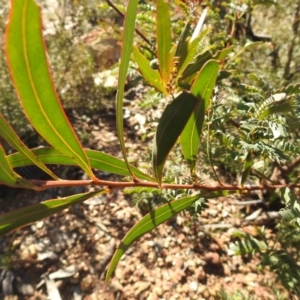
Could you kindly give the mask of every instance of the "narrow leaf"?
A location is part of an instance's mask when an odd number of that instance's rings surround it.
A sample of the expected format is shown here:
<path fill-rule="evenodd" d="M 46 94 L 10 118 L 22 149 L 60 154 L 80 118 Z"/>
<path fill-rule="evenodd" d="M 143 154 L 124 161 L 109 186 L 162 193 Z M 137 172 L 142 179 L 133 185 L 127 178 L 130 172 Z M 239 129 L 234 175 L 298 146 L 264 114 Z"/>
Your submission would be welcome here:
<path fill-rule="evenodd" d="M 21 140 L 18 136 L 5 119 L 1 113 L 0 114 L 0 135 L 16 150 L 23 154 L 32 164 L 36 165 L 41 169 L 48 174 L 53 178 L 57 180 L 59 180 L 59 178 L 50 170 L 42 163 L 38 160 L 38 159 L 27 147 Z"/>
<path fill-rule="evenodd" d="M 23 188 L 36 189 L 37 187 L 28 181 L 19 176 L 18 174 L 14 172 L 6 156 L 3 148 L 0 143 L 0 185 L 2 184 L 18 188 Z"/>
<path fill-rule="evenodd" d="M 43 39 L 41 22 L 40 17 L 40 9 L 33 0 L 21 0 L 17 1 L 13 0 L 9 21 L 6 32 L 6 54 L 12 79 L 22 105 L 27 117 L 33 126 L 47 142 L 64 154 L 72 158 L 76 164 L 80 166 L 91 178 L 95 178 L 92 172 L 87 158 L 76 135 L 65 114 L 53 84 L 45 52 L 45 43 Z"/>
<path fill-rule="evenodd" d="M 199 144 L 206 112 L 209 105 L 218 74 L 219 66 L 217 62 L 212 60 L 207 62 L 200 71 L 191 89 L 191 93 L 198 98 L 198 102 L 195 108 L 194 112 L 189 119 L 180 137 L 181 144 L 183 153 L 190 167 L 192 175 L 194 173 L 194 169 L 196 161 Z"/>
<path fill-rule="evenodd" d="M 110 263 L 106 276 L 106 284 L 109 281 L 119 261 L 125 252 L 133 242 L 146 233 L 152 230 L 162 223 L 168 220 L 181 211 L 188 207 L 198 199 L 199 199 L 199 195 L 195 196 L 185 197 L 165 204 L 154 210 L 142 218 L 138 223 L 134 225 L 126 235 L 118 247 Z"/>
<path fill-rule="evenodd" d="M 127 157 L 124 137 L 123 122 L 123 103 L 124 89 L 127 76 L 127 72 L 129 64 L 132 48 L 135 29 L 135 23 L 136 15 L 138 0 L 128 0 L 128 4 L 126 12 L 125 19 L 123 37 L 123 42 L 121 54 L 118 82 L 118 88 L 116 98 L 116 125 L 121 148 L 124 159 L 127 167 L 132 177 L 134 178 L 134 175 L 131 170 Z"/>
<path fill-rule="evenodd" d="M 182 75 L 179 80 L 184 81 L 185 81 L 189 78 L 188 82 L 192 82 L 192 81 L 197 74 L 201 69 L 205 63 L 211 59 L 212 59 L 212 55 L 210 51 L 212 49 L 216 46 L 212 45 L 207 48 L 210 48 L 205 50 L 207 51 L 202 52 L 196 56 L 192 62 L 186 66 L 186 67 L 182 73 Z"/>
<path fill-rule="evenodd" d="M 125 162 L 115 157 L 105 153 L 97 151 L 90 150 L 86 150 L 87 155 L 93 168 L 104 171 L 110 173 L 117 174 L 125 176 L 130 176 L 130 174 L 127 167 Z M 129 165 L 132 173 L 136 178 L 153 182 L 157 181 L 152 177 L 143 173 L 137 168 L 131 165 Z"/>
<path fill-rule="evenodd" d="M 82 202 L 88 199 L 106 192 L 105 190 L 100 191 L 92 192 L 80 194 L 59 199 L 48 200 L 37 204 L 32 205 L 1 215 L 0 220 L 0 236 L 22 227 L 30 224 L 46 217 L 50 216 L 71 206 Z"/>
<path fill-rule="evenodd" d="M 171 28 L 169 11 L 170 9 L 168 1 L 162 0 L 157 0 L 157 9 L 156 14 L 157 32 L 156 36 L 157 42 L 157 55 L 159 63 L 159 67 L 162 79 L 166 87 L 169 81 L 171 70 L 171 66 L 168 58 L 172 43 L 171 38 Z"/>
<path fill-rule="evenodd" d="M 194 110 L 198 100 L 196 97 L 189 93 L 183 92 L 169 104 L 167 106 L 162 115 L 158 125 L 154 139 L 153 147 L 152 152 L 152 159 L 154 171 L 157 180 L 161 185 L 162 173 L 164 164 L 170 151 L 173 147 L 185 126 L 192 113 Z"/>
<path fill-rule="evenodd" d="M 162 80 L 158 71 L 151 68 L 150 63 L 144 55 L 139 51 L 137 47 L 133 46 L 133 50 L 134 58 L 144 79 L 145 80 L 163 94 L 168 95 L 168 93 L 166 89 L 163 84 Z"/>
<path fill-rule="evenodd" d="M 180 63 L 185 59 L 188 53 L 188 46 L 189 42 L 188 39 L 190 32 L 191 28 L 191 24 L 190 21 L 188 21 L 185 26 L 180 36 L 177 46 L 176 50 L 175 55 L 176 56 L 180 57 L 180 61 L 179 66 L 180 68 Z"/>
<path fill-rule="evenodd" d="M 90 161 L 91 167 L 95 169 L 110 173 L 125 176 L 130 176 L 128 169 L 125 162 L 115 157 L 105 153 L 97 151 L 91 150 L 85 150 L 86 154 Z M 46 164 L 74 165 L 74 163 L 69 157 L 65 156 L 55 149 L 51 148 L 39 148 L 31 150 L 40 161 Z M 14 168 L 22 166 L 30 165 L 31 161 L 22 154 L 20 153 L 15 153 L 7 157 L 12 167 Z M 133 166 L 130 166 L 134 175 L 140 179 L 155 182 L 157 181 L 153 178 L 145 174 L 138 169 Z"/>
<path fill-rule="evenodd" d="M 208 47 L 204 51 L 197 55 L 193 61 L 187 65 L 185 69 L 183 71 L 182 75 L 180 79 L 182 81 L 187 81 L 188 83 L 192 83 L 198 71 L 202 68 L 205 63 L 211 59 L 219 61 L 223 60 L 229 53 L 233 51 L 234 46 L 231 46 L 227 48 L 217 51 L 213 56 L 210 51 L 210 50 L 214 49 L 216 45 L 212 45 Z"/>
<path fill-rule="evenodd" d="M 213 57 L 213 59 L 217 60 L 221 60 L 225 59 L 228 54 L 229 54 L 234 50 L 235 46 L 233 45 L 231 46 L 230 46 L 224 49 L 218 51 Z"/>
<path fill-rule="evenodd" d="M 187 52 L 185 56 L 185 54 L 184 47 L 185 49 L 185 44 L 181 45 L 183 46 L 177 45 L 180 46 L 180 55 L 175 55 L 180 57 L 180 60 L 178 68 L 177 80 L 180 77 L 187 66 L 192 63 L 196 56 L 198 51 L 199 45 L 203 38 L 210 33 L 211 29 L 212 28 L 207 28 L 201 32 L 197 38 L 192 41 L 188 41 L 187 46 Z"/>

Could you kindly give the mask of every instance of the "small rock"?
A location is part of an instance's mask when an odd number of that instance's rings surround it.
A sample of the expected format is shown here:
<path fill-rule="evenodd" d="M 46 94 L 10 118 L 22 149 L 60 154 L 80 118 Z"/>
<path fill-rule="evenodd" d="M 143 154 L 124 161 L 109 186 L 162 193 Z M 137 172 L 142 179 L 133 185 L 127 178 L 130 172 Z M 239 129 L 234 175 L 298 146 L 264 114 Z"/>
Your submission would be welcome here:
<path fill-rule="evenodd" d="M 44 226 L 44 222 L 42 221 L 40 221 L 36 223 L 36 227 L 39 229 L 40 229 Z"/>
<path fill-rule="evenodd" d="M 159 300 L 159 299 L 156 293 L 154 292 L 152 292 L 152 294 L 151 292 L 147 298 L 147 300 Z"/>
<path fill-rule="evenodd" d="M 190 290 L 196 292 L 198 290 L 198 286 L 197 282 L 191 282 L 189 286 Z"/>
<path fill-rule="evenodd" d="M 200 287 L 199 285 L 198 292 L 199 294 L 203 294 L 207 291 L 207 287 L 205 285 L 201 285 Z"/>
<path fill-rule="evenodd" d="M 209 247 L 209 248 L 211 251 L 215 251 L 219 250 L 219 245 L 215 243 L 211 243 Z"/>
<path fill-rule="evenodd" d="M 82 292 L 86 292 L 90 291 L 93 287 L 93 279 L 91 275 L 90 274 L 88 275 L 81 280 L 80 284 L 80 288 Z"/>
<path fill-rule="evenodd" d="M 162 297 L 163 293 L 163 291 L 161 287 L 156 287 L 154 288 L 154 292 L 155 292 L 157 296 Z"/>
<path fill-rule="evenodd" d="M 184 265 L 184 262 L 182 258 L 175 258 L 175 261 L 173 263 L 176 268 L 182 269 Z"/>
<path fill-rule="evenodd" d="M 219 264 L 221 263 L 219 254 L 216 252 L 209 252 L 205 254 L 205 258 L 206 262 L 214 264 Z"/>
<path fill-rule="evenodd" d="M 163 267 L 164 266 L 164 262 L 162 258 L 160 257 L 157 259 L 157 263 L 159 267 Z"/>
<path fill-rule="evenodd" d="M 206 274 L 202 267 L 201 267 L 197 269 L 196 272 L 197 279 L 200 281 L 202 281 L 206 279 Z"/>
<path fill-rule="evenodd" d="M 212 217 L 216 217 L 218 214 L 218 210 L 213 209 L 209 209 L 208 212 L 208 214 L 212 216 Z"/>
<path fill-rule="evenodd" d="M 209 299 L 210 294 L 208 290 L 206 288 L 205 290 L 202 294 L 203 298 L 205 299 Z"/>
<path fill-rule="evenodd" d="M 149 283 L 151 282 L 147 282 L 139 281 L 140 282 L 136 282 L 134 285 L 135 289 L 136 289 L 135 294 L 136 297 L 140 295 L 143 292 L 149 288 L 151 284 Z"/>
<path fill-rule="evenodd" d="M 184 293 L 188 293 L 190 289 L 189 285 L 186 283 L 187 284 L 183 284 L 182 287 L 182 292 Z"/>

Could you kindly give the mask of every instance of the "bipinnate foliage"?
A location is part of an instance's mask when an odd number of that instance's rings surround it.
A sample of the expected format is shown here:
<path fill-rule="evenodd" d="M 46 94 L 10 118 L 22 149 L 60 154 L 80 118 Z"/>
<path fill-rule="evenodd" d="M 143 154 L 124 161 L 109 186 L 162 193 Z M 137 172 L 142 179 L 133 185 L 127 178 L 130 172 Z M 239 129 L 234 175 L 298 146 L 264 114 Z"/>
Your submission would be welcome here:
<path fill-rule="evenodd" d="M 180 4 L 187 21 L 178 25 L 171 22 L 170 4 L 163 0 L 157 0 L 154 9 L 148 7 L 148 12 L 154 15 L 155 36 L 152 43 L 135 28 L 138 5 L 138 0 L 129 0 L 125 13 L 123 44 L 119 66 L 118 87 L 116 98 L 116 121 L 119 140 L 123 155 L 123 160 L 102 152 L 83 148 L 64 111 L 54 86 L 47 59 L 45 43 L 42 35 L 40 9 L 33 0 L 12 1 L 10 17 L 6 30 L 6 55 L 12 81 L 23 109 L 30 123 L 50 147 L 30 149 L 22 142 L 4 117 L 0 115 L 0 135 L 17 152 L 9 155 L 0 146 L 0 184 L 18 188 L 25 188 L 43 192 L 47 188 L 86 185 L 102 186 L 100 190 L 47 201 L 4 214 L 0 219 L 0 234 L 4 234 L 48 216 L 96 195 L 109 192 L 113 189 L 127 188 L 126 193 L 139 193 L 140 199 L 154 195 L 160 202 L 128 232 L 115 252 L 107 273 L 106 282 L 110 278 L 124 252 L 137 239 L 186 208 L 191 214 L 200 213 L 209 199 L 241 191 L 286 189 L 282 196 L 288 208 L 281 213 L 285 221 L 299 228 L 299 205 L 293 190 L 299 184 L 289 175 L 296 170 L 299 148 L 298 127 L 294 124 L 299 124 L 299 85 L 289 85 L 280 89 L 272 88 L 255 74 L 248 74 L 253 84 L 234 85 L 236 77 L 233 71 L 234 60 L 253 44 L 244 46 L 242 50 L 228 41 L 225 35 L 217 35 L 213 27 L 202 25 L 209 10 L 204 9 L 196 27 L 193 12 L 184 3 Z M 146 83 L 153 87 L 167 102 L 156 127 L 152 146 L 152 174 L 147 174 L 130 164 L 127 157 L 123 123 L 123 107 L 124 89 L 130 62 L 136 66 Z M 240 233 L 244 240 L 232 248 L 235 254 L 250 254 L 257 251 L 265 258 L 264 263 L 273 267 L 276 272 L 284 267 L 289 268 L 293 263 L 288 254 L 270 248 L 266 239 L 261 242 L 250 236 Z M 189 170 L 190 176 L 184 179 L 185 184 L 177 183 L 175 179 L 166 178 L 164 168 L 170 153 L 179 144 L 183 154 L 179 163 Z M 89 176 L 87 180 L 62 180 L 48 168 L 49 164 L 61 164 L 78 166 Z M 27 180 L 16 173 L 13 168 L 34 164 L 51 176 L 53 180 Z M 241 179 L 237 184 L 224 184 L 216 171 L 216 166 L 223 166 L 234 171 Z M 210 168 L 210 172 L 220 185 L 210 186 L 200 184 L 201 166 L 205 163 Z M 100 170 L 131 178 L 130 181 L 115 182 L 102 180 L 96 177 L 94 170 Z M 286 287 L 291 286 L 299 293 L 294 283 L 298 279 L 299 273 L 297 268 L 282 280 Z M 281 170 L 281 178 L 272 175 L 275 168 Z M 143 40 L 135 43 L 136 31 Z M 259 179 L 261 184 L 253 185 L 253 179 Z M 272 254 L 267 260 L 266 253 Z"/>

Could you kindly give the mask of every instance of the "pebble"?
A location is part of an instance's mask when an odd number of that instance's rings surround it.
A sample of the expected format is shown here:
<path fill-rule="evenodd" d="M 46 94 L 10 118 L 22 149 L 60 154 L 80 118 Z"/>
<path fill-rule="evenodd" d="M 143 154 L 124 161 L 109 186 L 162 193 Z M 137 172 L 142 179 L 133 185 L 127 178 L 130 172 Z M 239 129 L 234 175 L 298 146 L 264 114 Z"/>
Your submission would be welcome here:
<path fill-rule="evenodd" d="M 209 252 L 205 254 L 205 258 L 206 262 L 208 262 L 214 264 L 219 264 L 221 263 L 219 254 L 216 252 Z"/>
<path fill-rule="evenodd" d="M 195 281 L 191 282 L 189 286 L 190 290 L 196 292 L 198 290 L 198 286 L 197 282 L 193 282 Z"/>
<path fill-rule="evenodd" d="M 82 292 L 86 292 L 90 291 L 93 287 L 93 279 L 91 275 L 90 274 L 86 276 L 80 281 L 80 288 Z"/>
<path fill-rule="evenodd" d="M 154 288 L 154 292 L 155 292 L 157 296 L 162 297 L 163 293 L 163 291 L 161 287 L 158 286 Z"/>
<path fill-rule="evenodd" d="M 150 282 L 139 281 L 134 284 L 135 292 L 136 293 L 134 293 L 136 297 L 140 295 L 141 293 L 145 291 L 151 286 Z"/>
<path fill-rule="evenodd" d="M 206 278 L 206 274 L 202 267 L 201 267 L 197 269 L 196 272 L 197 279 L 200 281 L 204 281 Z"/>

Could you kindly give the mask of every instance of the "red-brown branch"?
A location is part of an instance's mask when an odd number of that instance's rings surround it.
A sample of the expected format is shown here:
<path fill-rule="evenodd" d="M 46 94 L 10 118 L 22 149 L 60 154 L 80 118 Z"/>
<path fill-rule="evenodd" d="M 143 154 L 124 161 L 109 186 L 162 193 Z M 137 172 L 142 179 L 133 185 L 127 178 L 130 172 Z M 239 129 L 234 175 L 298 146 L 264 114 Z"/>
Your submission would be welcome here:
<path fill-rule="evenodd" d="M 29 181 L 37 186 L 39 191 L 42 191 L 51 188 L 67 187 L 76 186 L 103 186 L 107 187 L 111 189 L 122 189 L 128 187 L 146 187 L 159 188 L 158 183 L 148 182 L 144 182 L 140 181 L 136 182 L 115 182 L 102 180 L 98 180 L 97 182 L 90 180 L 64 180 L 60 181 L 30 180 Z M 195 190 L 216 191 L 244 191 L 246 192 L 258 190 L 272 190 L 282 188 L 300 188 L 300 184 L 274 184 L 254 185 L 250 186 L 224 185 L 210 186 L 212 185 L 188 184 L 162 184 L 161 189 L 191 189 Z"/>

